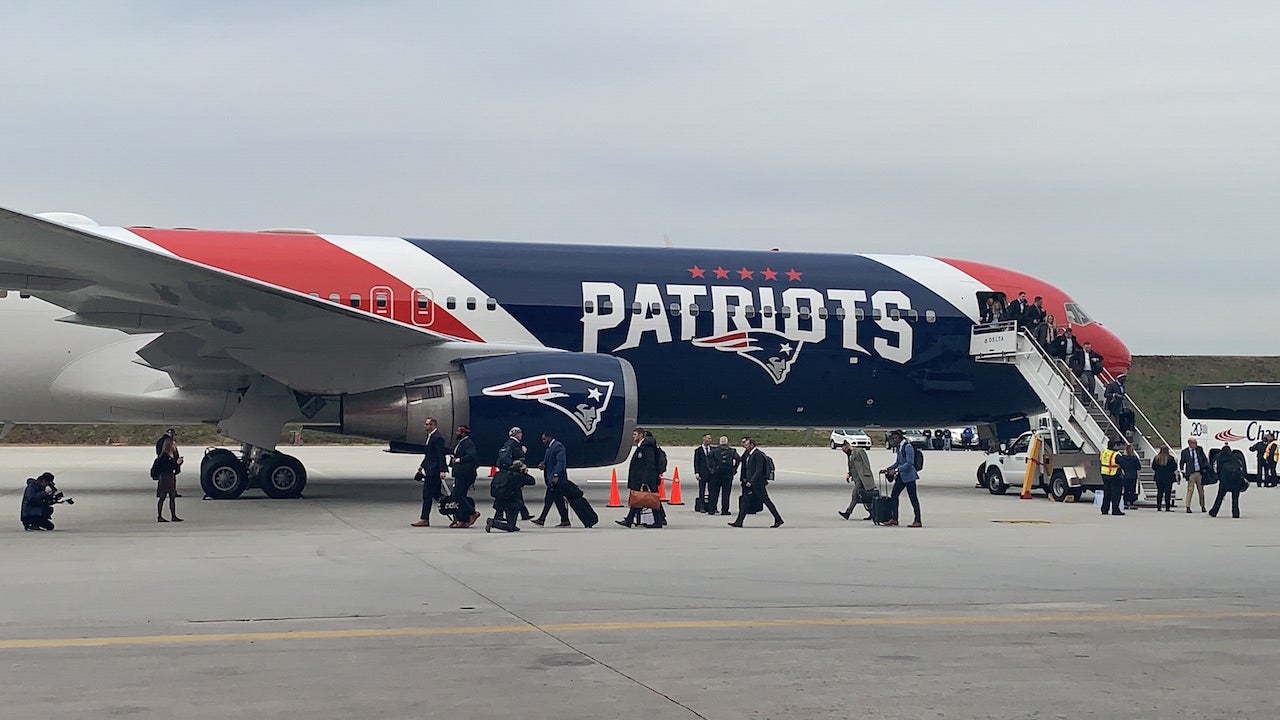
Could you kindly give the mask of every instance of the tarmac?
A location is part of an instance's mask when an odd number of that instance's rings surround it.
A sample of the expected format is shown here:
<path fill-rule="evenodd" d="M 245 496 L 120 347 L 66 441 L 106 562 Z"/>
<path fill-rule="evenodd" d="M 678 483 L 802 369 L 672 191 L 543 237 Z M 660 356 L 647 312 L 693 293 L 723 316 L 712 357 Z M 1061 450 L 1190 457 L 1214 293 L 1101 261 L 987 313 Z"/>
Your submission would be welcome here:
<path fill-rule="evenodd" d="M 1 502 L 11 505 L 11 523 L 0 528 L 0 641 L 2 718 L 556 718 L 1280 718 L 1277 651 L 1280 634 L 1280 490 L 1253 487 L 1242 498 L 1243 517 L 1142 509 L 1117 517 L 1103 516 L 1087 501 L 1063 504 L 974 489 L 978 452 L 929 452 L 920 486 L 925 528 L 881 527 L 836 516 L 849 499 L 842 452 L 823 449 L 771 449 L 780 475 L 770 490 L 787 523 L 773 530 L 767 513 L 749 518 L 744 529 L 726 527 L 727 517 L 696 515 L 689 449 L 667 449 L 681 475 L 684 507 L 671 507 L 665 530 L 618 528 L 625 509 L 607 509 L 609 468 L 571 471 L 602 517 L 595 529 L 523 526 L 518 534 L 449 529 L 438 513 L 429 529 L 416 529 L 421 487 L 411 479 L 418 459 L 366 447 L 296 447 L 311 476 L 304 500 L 270 501 L 254 489 L 236 501 L 202 501 L 194 473 L 179 476 L 181 524 L 156 524 L 150 448 L 0 448 Z M 77 504 L 57 507 L 51 533 L 22 532 L 17 513 L 24 479 L 48 469 Z M 487 511 L 487 484 L 481 480 L 475 497 Z M 872 450 L 873 465 L 888 465 L 888 452 Z M 525 494 L 530 506 L 541 506 L 539 487 Z"/>

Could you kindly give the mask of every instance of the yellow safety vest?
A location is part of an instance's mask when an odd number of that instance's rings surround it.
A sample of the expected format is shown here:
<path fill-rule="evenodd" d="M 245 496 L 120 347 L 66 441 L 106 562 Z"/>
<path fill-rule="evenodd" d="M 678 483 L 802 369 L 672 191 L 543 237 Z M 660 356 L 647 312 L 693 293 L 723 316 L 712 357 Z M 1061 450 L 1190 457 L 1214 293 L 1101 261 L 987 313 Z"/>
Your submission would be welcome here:
<path fill-rule="evenodd" d="M 1115 476 L 1119 474 L 1119 468 L 1116 459 L 1119 453 L 1110 449 L 1106 449 L 1100 454 L 1101 468 L 1101 474 L 1109 476 Z"/>
<path fill-rule="evenodd" d="M 1264 452 L 1264 458 L 1268 460 L 1275 461 L 1279 458 L 1277 458 L 1278 442 L 1273 440 L 1266 448 Z"/>

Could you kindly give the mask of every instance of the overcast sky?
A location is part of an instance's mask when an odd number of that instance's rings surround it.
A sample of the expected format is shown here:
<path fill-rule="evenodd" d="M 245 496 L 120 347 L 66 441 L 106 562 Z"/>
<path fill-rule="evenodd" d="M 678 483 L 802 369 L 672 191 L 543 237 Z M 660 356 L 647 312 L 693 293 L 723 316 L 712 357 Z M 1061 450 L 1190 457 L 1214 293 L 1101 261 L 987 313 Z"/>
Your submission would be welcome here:
<path fill-rule="evenodd" d="M 0 205 L 26 211 L 75 210 L 106 224 L 243 228 L 302 226 L 329 232 L 657 246 L 665 234 L 678 246 L 952 255 L 1002 265 L 1043 278 L 1063 288 L 1140 354 L 1276 354 L 1280 301 L 1280 87 L 1280 4 L 1272 2 L 744 2 L 518 2 L 306 1 L 72 2 L 9 0 L 0 5 Z"/>

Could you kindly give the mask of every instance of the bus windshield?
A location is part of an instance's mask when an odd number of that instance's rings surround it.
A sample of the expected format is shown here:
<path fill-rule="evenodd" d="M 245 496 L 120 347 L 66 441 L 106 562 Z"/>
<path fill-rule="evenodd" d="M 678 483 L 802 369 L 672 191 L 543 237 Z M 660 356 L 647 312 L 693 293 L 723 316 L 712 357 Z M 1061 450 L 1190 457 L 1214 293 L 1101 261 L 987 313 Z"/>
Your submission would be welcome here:
<path fill-rule="evenodd" d="M 1243 420 L 1280 422 L 1280 384 L 1254 384 L 1216 385 L 1188 385 L 1183 392 L 1183 416 L 1190 419 Z"/>

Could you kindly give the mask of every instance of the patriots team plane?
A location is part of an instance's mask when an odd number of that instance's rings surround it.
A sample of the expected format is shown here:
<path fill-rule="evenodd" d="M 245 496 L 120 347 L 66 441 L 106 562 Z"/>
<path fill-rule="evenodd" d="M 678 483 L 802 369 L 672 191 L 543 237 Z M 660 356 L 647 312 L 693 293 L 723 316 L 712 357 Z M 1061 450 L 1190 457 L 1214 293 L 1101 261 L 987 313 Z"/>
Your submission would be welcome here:
<path fill-rule="evenodd" d="M 981 263 L 923 256 L 626 247 L 347 236 L 295 230 L 244 232 L 99 226 L 73 213 L 28 214 L 0 208 L 0 316 L 8 343 L 1 357 L 0 418 L 6 429 L 21 423 L 212 424 L 243 448 L 210 450 L 201 462 L 201 487 L 211 499 L 235 498 L 254 485 L 273 498 L 298 497 L 307 481 L 304 465 L 275 447 L 286 422 L 385 441 L 409 451 L 422 442 L 422 421 L 435 416 L 443 429 L 469 424 L 483 463 L 491 463 L 511 426 L 556 433 L 575 467 L 605 466 L 625 460 L 634 426 L 753 427 L 935 426 L 1004 421 L 1040 411 L 1044 404 L 1014 367 L 976 362 L 969 352 L 970 333 L 988 296 L 1042 295 L 1047 310 L 1101 352 L 1113 373 L 1126 371 L 1131 355 L 1118 338 L 1095 322 L 1063 291 L 1035 277 Z"/>

